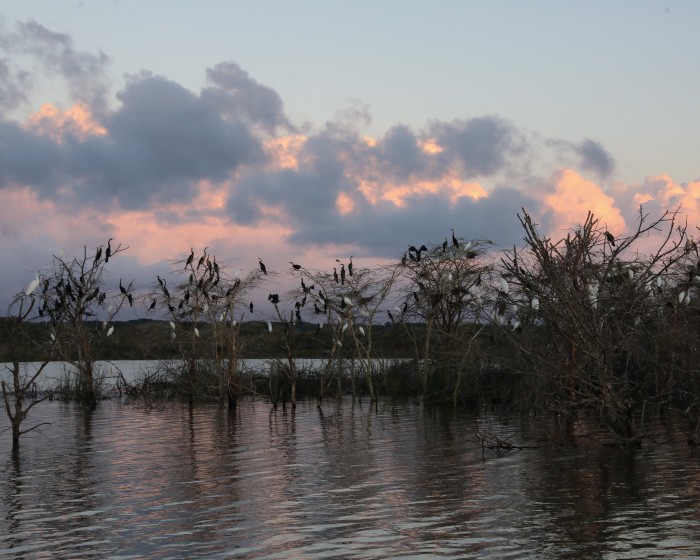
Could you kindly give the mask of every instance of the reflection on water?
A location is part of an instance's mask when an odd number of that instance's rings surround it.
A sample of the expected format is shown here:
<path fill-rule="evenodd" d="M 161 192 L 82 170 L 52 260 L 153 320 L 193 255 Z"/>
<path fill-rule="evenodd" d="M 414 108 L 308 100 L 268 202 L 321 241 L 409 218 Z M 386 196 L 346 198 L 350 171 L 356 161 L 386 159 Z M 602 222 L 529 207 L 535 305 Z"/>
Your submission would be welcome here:
<path fill-rule="evenodd" d="M 235 417 L 215 406 L 196 407 L 191 415 L 186 407 L 172 406 L 150 409 L 114 402 L 102 403 L 95 412 L 83 412 L 66 403 L 46 402 L 36 408 L 28 422 L 52 422 L 22 438 L 20 455 L 11 457 L 9 432 L 0 434 L 0 557 L 17 558 L 471 558 L 644 558 L 695 557 L 699 550 L 700 461 L 670 418 L 659 420 L 655 435 L 659 444 L 650 443 L 630 457 L 593 441 L 577 447 L 555 445 L 557 430 L 550 419 L 464 412 L 406 404 L 381 403 L 377 411 L 348 399 L 325 404 L 321 414 L 312 403 L 302 403 L 295 413 L 272 412 L 265 401 L 243 401 Z M 505 454 L 485 453 L 473 443 L 477 422 L 481 429 L 532 448 Z M 0 430 L 9 424 L 3 416 Z"/>

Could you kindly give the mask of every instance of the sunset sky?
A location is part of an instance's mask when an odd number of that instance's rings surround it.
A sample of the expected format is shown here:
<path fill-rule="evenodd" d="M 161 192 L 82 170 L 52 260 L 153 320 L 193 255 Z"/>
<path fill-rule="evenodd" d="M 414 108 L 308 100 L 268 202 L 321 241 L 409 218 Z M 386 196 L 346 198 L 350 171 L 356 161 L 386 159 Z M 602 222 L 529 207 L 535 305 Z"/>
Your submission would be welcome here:
<path fill-rule="evenodd" d="M 522 242 L 516 213 L 524 206 L 545 231 L 564 236 L 593 210 L 616 236 L 634 226 L 640 203 L 653 214 L 682 205 L 691 226 L 700 225 L 700 33 L 700 2 L 528 2 L 302 1 L 298 2 L 60 1 L 6 2 L 0 23 L 0 284 L 2 306 L 62 249 L 69 255 L 104 244 L 110 236 L 129 249 L 112 264 L 112 282 L 121 277 L 145 288 L 171 269 L 168 262 L 208 246 L 218 261 L 250 271 L 261 256 L 269 268 L 286 275 L 290 260 L 323 270 L 352 254 L 357 265 L 401 256 L 408 244 L 441 243 L 452 227 L 464 239 L 488 239 L 503 248 Z"/>

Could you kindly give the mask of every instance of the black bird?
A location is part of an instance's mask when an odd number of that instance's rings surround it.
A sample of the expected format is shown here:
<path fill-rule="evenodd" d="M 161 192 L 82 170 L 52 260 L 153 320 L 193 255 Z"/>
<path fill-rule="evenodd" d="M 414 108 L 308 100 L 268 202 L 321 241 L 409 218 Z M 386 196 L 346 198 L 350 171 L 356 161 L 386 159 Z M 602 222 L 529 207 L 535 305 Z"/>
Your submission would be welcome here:
<path fill-rule="evenodd" d="M 149 308 L 149 311 L 154 309 L 156 306 L 156 300 L 154 299 L 151 304 Z"/>
<path fill-rule="evenodd" d="M 101 257 L 102 253 L 102 247 L 101 245 L 97 248 L 93 264 L 93 268 L 98 263 Z"/>
<path fill-rule="evenodd" d="M 108 263 L 110 257 L 112 252 L 111 246 L 111 242 L 112 238 L 111 237 L 108 241 L 108 244 L 105 253 L 105 263 Z"/>
<path fill-rule="evenodd" d="M 266 267 L 262 261 L 260 257 L 259 260 L 259 266 L 260 270 L 263 274 L 267 275 L 267 272 Z"/>
<path fill-rule="evenodd" d="M 614 247 L 615 247 L 615 239 L 613 235 L 608 231 L 606 230 L 604 235 L 608 242 Z"/>
<path fill-rule="evenodd" d="M 293 269 L 295 270 L 299 270 L 303 267 L 301 265 L 293 263 L 292 261 L 289 261 L 292 266 Z"/>
<path fill-rule="evenodd" d="M 352 260 L 353 256 L 350 256 L 350 260 L 348 266 L 348 272 L 349 276 L 352 276 L 353 274 L 353 265 Z"/>
<path fill-rule="evenodd" d="M 120 277 L 119 286 L 120 291 L 123 295 L 127 295 L 127 290 L 123 287 L 122 282 Z"/>
<path fill-rule="evenodd" d="M 279 302 L 279 296 L 276 292 L 275 294 L 270 293 L 268 296 L 268 300 L 272 303 L 274 304 L 278 304 Z"/>
<path fill-rule="evenodd" d="M 341 271 L 340 273 L 341 285 L 344 285 L 346 275 L 345 266 L 342 262 L 341 264 Z"/>
<path fill-rule="evenodd" d="M 131 293 L 130 292 L 127 296 L 129 303 L 130 307 L 133 307 L 133 298 Z"/>
<path fill-rule="evenodd" d="M 298 323 L 302 323 L 302 319 L 299 310 L 296 310 L 295 315 Z"/>
<path fill-rule="evenodd" d="M 198 261 L 197 270 L 205 261 L 207 256 L 206 252 L 208 247 L 205 247 L 204 250 L 204 254 L 202 255 Z"/>
<path fill-rule="evenodd" d="M 250 312 L 253 313 L 254 311 L 254 306 L 253 302 L 250 302 L 249 307 Z"/>
<path fill-rule="evenodd" d="M 164 283 L 162 279 L 161 279 L 159 275 L 157 275 L 157 281 L 162 290 L 163 286 L 164 288 Z"/>
<path fill-rule="evenodd" d="M 442 251 L 444 254 L 447 248 L 448 244 L 448 243 L 446 236 L 442 245 Z"/>
<path fill-rule="evenodd" d="M 321 309 L 320 309 L 316 303 L 314 303 L 314 312 L 315 314 L 319 314 L 323 313 Z"/>
<path fill-rule="evenodd" d="M 337 284 L 339 281 L 339 279 L 337 271 L 335 267 L 334 266 L 333 273 L 334 279 Z"/>
<path fill-rule="evenodd" d="M 186 268 L 192 264 L 194 257 L 194 252 L 192 247 L 191 250 L 191 254 L 188 256 L 185 267 Z"/>
<path fill-rule="evenodd" d="M 459 243 L 454 233 L 454 229 L 452 228 L 451 227 L 452 235 L 452 242 L 455 248 L 459 248 Z"/>
<path fill-rule="evenodd" d="M 387 310 L 387 314 L 392 323 L 396 322 L 395 321 L 393 316 L 391 312 L 392 311 Z"/>

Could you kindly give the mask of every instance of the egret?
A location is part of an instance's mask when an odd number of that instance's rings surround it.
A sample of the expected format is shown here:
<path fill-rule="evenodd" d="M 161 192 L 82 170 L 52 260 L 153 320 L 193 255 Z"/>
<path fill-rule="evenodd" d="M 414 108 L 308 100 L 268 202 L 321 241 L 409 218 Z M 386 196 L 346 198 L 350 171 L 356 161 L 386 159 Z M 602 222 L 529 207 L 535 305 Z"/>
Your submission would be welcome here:
<path fill-rule="evenodd" d="M 349 325 L 348 323 L 344 323 L 341 329 L 341 332 L 344 333 L 347 329 Z"/>
<path fill-rule="evenodd" d="M 34 292 L 39 285 L 40 283 L 39 274 L 37 271 L 37 273 L 32 281 L 30 281 L 25 290 L 25 295 L 29 296 L 30 295 Z"/>
<path fill-rule="evenodd" d="M 107 331 L 106 336 L 108 336 L 108 337 L 112 335 L 114 331 L 114 327 L 112 324 Z"/>
<path fill-rule="evenodd" d="M 499 286 L 499 290 L 503 293 L 507 295 L 509 292 L 509 285 L 507 281 L 502 277 L 501 277 L 499 281 L 500 285 Z"/>
<path fill-rule="evenodd" d="M 269 333 L 273 332 L 272 331 L 272 323 L 268 320 L 266 321 L 267 325 L 267 328 Z"/>
<path fill-rule="evenodd" d="M 359 326 L 358 329 L 359 334 L 364 337 L 365 336 L 365 332 L 362 326 Z"/>
<path fill-rule="evenodd" d="M 199 331 L 197 327 L 194 327 L 193 333 L 194 331 L 194 336 L 198 338 L 200 335 Z"/>
<path fill-rule="evenodd" d="M 352 306 L 353 304 L 351 300 L 346 296 L 343 297 L 343 302 L 348 306 Z"/>
<path fill-rule="evenodd" d="M 174 341 L 176 339 L 176 335 L 175 331 L 172 331 L 170 335 L 172 341 Z"/>
<path fill-rule="evenodd" d="M 172 330 L 175 331 L 176 327 L 175 323 L 171 320 L 170 322 L 169 320 L 169 324 Z"/>
<path fill-rule="evenodd" d="M 267 271 L 266 267 L 261 258 L 259 258 L 259 266 L 260 270 L 263 274 L 267 275 Z"/>

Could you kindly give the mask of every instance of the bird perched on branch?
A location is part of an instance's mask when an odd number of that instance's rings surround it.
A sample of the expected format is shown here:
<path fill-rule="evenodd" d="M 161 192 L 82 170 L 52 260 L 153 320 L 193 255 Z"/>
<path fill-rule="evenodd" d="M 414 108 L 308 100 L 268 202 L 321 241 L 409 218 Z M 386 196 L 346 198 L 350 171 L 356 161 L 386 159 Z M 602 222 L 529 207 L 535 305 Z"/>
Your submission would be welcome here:
<path fill-rule="evenodd" d="M 267 275 L 267 270 L 265 265 L 261 259 L 260 257 L 259 260 L 259 266 L 260 270 L 263 274 Z"/>
<path fill-rule="evenodd" d="M 613 235 L 608 231 L 606 230 L 604 234 L 606 239 L 611 245 L 611 246 L 615 247 L 615 239 Z"/>

